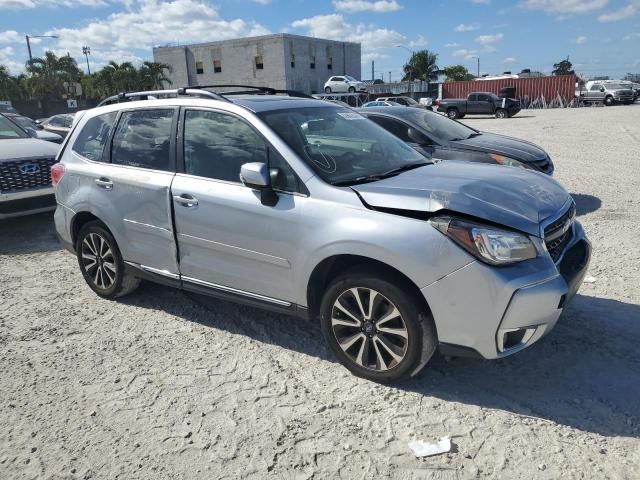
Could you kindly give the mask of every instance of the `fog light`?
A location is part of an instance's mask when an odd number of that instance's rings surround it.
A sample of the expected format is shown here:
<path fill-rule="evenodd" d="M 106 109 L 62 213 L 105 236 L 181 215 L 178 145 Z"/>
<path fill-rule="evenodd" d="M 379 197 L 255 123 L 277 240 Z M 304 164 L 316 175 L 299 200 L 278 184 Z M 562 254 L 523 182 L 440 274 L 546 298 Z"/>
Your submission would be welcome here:
<path fill-rule="evenodd" d="M 524 348 L 534 335 L 538 327 L 522 327 L 524 328 L 506 329 L 502 329 L 498 331 L 497 340 L 497 345 L 499 353 L 510 352 L 517 349 Z"/>

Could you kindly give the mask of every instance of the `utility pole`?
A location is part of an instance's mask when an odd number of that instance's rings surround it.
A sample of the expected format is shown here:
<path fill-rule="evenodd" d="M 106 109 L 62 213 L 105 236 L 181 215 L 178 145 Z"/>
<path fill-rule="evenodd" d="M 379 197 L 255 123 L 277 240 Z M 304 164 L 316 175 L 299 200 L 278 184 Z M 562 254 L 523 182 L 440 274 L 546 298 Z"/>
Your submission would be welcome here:
<path fill-rule="evenodd" d="M 374 81 L 375 79 L 375 64 L 374 60 L 372 60 L 371 67 L 371 80 Z"/>
<path fill-rule="evenodd" d="M 30 62 L 33 59 L 32 54 L 32 52 L 30 44 L 30 39 L 33 38 L 52 38 L 56 39 L 60 37 L 52 35 L 37 35 L 35 36 L 25 35 L 25 37 L 27 45 L 29 58 Z"/>
<path fill-rule="evenodd" d="M 391 73 L 393 72 L 389 71 L 388 74 L 389 72 L 389 83 L 391 83 Z"/>
<path fill-rule="evenodd" d="M 86 60 L 88 76 L 89 75 L 91 74 L 90 69 L 89 63 L 88 56 L 90 53 L 90 47 L 88 46 L 84 46 L 82 47 L 83 55 L 84 53 Z"/>

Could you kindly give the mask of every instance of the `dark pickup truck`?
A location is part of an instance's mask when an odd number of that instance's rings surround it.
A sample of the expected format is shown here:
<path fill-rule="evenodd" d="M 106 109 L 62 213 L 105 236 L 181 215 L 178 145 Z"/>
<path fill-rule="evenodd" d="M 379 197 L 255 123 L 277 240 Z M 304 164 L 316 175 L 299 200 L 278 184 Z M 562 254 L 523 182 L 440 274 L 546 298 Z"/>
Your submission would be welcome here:
<path fill-rule="evenodd" d="M 469 95 L 467 99 L 446 99 L 438 101 L 438 111 L 446 113 L 449 118 L 454 119 L 463 118 L 468 114 L 488 114 L 495 115 L 496 118 L 507 118 L 515 115 L 522 109 L 518 100 L 507 98 L 501 98 L 492 93 L 486 92 L 474 92 Z"/>

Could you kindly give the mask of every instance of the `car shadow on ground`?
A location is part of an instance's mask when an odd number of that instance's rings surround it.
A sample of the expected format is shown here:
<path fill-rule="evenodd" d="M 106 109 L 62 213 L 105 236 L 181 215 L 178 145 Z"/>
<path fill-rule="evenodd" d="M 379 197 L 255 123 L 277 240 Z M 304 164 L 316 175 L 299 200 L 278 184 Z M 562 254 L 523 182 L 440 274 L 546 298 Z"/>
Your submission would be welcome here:
<path fill-rule="evenodd" d="M 574 200 L 576 204 L 576 215 L 579 216 L 585 215 L 593 212 L 599 209 L 602 205 L 602 201 L 597 197 L 592 195 L 584 194 L 578 194 L 572 193 L 571 196 Z"/>
<path fill-rule="evenodd" d="M 640 437 L 640 351 L 636 348 L 640 341 L 640 306 L 614 300 L 578 295 L 566 310 L 556 328 L 546 337 L 528 349 L 514 356 L 494 361 L 459 358 L 449 360 L 437 355 L 419 375 L 394 386 L 404 390 L 442 399 L 544 419 L 585 431 L 606 435 Z M 159 308 L 186 320 L 229 332 L 248 336 L 255 340 L 334 362 L 335 360 L 324 343 L 318 323 L 272 313 L 203 296 L 189 294 L 145 283 L 141 291 L 122 301 L 142 307 Z M 333 368 L 343 368 L 336 364 Z"/>
<path fill-rule="evenodd" d="M 494 115 L 465 115 L 464 119 L 460 120 L 498 120 Z M 506 119 L 500 119 L 503 120 L 522 119 L 531 118 L 535 118 L 535 115 L 522 115 L 516 114 L 515 116 L 509 117 Z"/>
<path fill-rule="evenodd" d="M 57 238 L 53 218 L 53 212 L 46 212 L 40 214 L 11 218 L 6 220 L 0 221 L 0 255 L 30 254 L 56 251 L 62 248 Z"/>

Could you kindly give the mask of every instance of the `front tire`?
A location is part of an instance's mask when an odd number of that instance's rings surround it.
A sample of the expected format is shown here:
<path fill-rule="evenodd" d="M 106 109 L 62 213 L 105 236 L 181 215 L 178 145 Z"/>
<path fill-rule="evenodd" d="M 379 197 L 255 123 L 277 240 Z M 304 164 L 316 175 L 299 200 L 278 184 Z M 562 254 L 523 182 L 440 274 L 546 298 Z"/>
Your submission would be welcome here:
<path fill-rule="evenodd" d="M 454 108 L 451 108 L 447 110 L 447 114 L 448 118 L 452 119 L 456 120 L 455 119 L 459 118 L 460 113 L 459 113 L 458 109 Z"/>
<path fill-rule="evenodd" d="M 615 102 L 613 97 L 611 96 L 607 96 L 606 98 L 605 96 L 604 104 L 607 106 L 613 106 Z"/>
<path fill-rule="evenodd" d="M 355 87 L 349 87 L 348 89 L 348 93 L 355 93 L 356 90 Z"/>
<path fill-rule="evenodd" d="M 104 298 L 113 299 L 132 293 L 138 286 L 141 280 L 125 271 L 124 262 L 116 242 L 112 235 L 100 221 L 93 221 L 84 225 L 79 232 L 76 245 L 76 250 L 79 267 L 86 282 L 95 293 Z"/>
<path fill-rule="evenodd" d="M 495 118 L 502 119 L 507 118 L 508 115 L 507 114 L 506 110 L 502 109 L 498 109 L 495 113 Z"/>
<path fill-rule="evenodd" d="M 377 382 L 390 382 L 419 372 L 432 356 L 437 346 L 436 330 L 430 313 L 410 294 L 411 288 L 400 278 L 396 279 L 370 269 L 354 269 L 339 276 L 331 282 L 323 298 L 320 309 L 321 328 L 326 341 L 340 362 L 355 375 Z"/>

